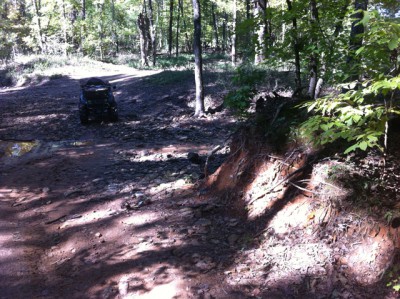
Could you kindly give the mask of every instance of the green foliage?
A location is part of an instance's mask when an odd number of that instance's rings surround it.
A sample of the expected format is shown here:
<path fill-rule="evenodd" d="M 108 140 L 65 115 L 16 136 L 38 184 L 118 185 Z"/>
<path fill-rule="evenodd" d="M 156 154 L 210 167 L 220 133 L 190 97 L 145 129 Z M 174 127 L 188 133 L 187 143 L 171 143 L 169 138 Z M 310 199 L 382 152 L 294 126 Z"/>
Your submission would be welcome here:
<path fill-rule="evenodd" d="M 397 292 L 400 292 L 400 276 L 399 274 L 400 270 L 398 265 L 394 265 L 387 274 L 389 281 L 387 284 L 388 287 L 390 287 Z"/>
<path fill-rule="evenodd" d="M 385 125 L 391 115 L 400 114 L 400 106 L 391 100 L 395 90 L 400 89 L 400 76 L 392 78 L 374 81 L 373 80 L 364 82 L 367 86 L 363 89 L 352 89 L 345 93 L 334 96 L 328 96 L 305 104 L 301 107 L 307 108 L 309 112 L 313 111 L 315 114 L 302 124 L 302 132 L 307 136 L 314 136 L 316 145 L 322 145 L 334 142 L 340 139 L 347 141 L 350 145 L 345 151 L 345 154 L 360 149 L 364 151 L 369 148 L 377 148 L 384 152 L 384 145 L 381 138 L 385 133 Z M 351 87 L 355 88 L 357 84 L 355 82 L 351 84 L 342 85 L 342 87 Z"/>
<path fill-rule="evenodd" d="M 252 99 L 256 93 L 257 89 L 257 84 L 259 84 L 264 77 L 265 71 L 252 65 L 253 64 L 245 63 L 236 69 L 236 73 L 233 78 L 232 82 L 235 88 L 225 96 L 224 102 L 227 106 L 235 111 L 239 115 L 243 116 L 247 115 L 247 111 L 250 105 Z"/>

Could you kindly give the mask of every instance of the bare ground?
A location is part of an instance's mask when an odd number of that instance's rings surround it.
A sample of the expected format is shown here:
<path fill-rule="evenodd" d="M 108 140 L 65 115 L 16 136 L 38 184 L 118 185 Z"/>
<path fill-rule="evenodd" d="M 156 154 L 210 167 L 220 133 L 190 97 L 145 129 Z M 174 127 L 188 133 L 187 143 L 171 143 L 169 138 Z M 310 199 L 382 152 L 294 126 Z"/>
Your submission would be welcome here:
<path fill-rule="evenodd" d="M 158 72 L 134 70 L 120 67 L 105 66 L 85 72 L 71 69 L 67 76 L 38 85 L 0 90 L 0 298 L 396 298 L 396 294 L 384 286 L 383 275 L 396 261 L 396 242 L 387 237 L 386 228 L 380 224 L 377 234 L 368 232 L 340 241 L 328 239 L 336 233 L 322 228 L 332 227 L 338 230 L 336 238 L 340 239 L 343 233 L 334 222 L 324 222 L 336 209 L 326 210 L 326 206 L 311 203 L 310 198 L 301 194 L 284 199 L 294 191 L 286 186 L 280 193 L 268 194 L 264 183 L 287 176 L 280 167 L 289 160 L 268 157 L 260 148 L 258 169 L 245 169 L 249 155 L 233 155 L 223 168 L 205 184 L 198 183 L 204 174 L 204 163 L 208 152 L 218 145 L 223 145 L 208 167 L 212 173 L 230 150 L 224 145 L 235 126 L 235 119 L 224 111 L 199 119 L 192 118 L 193 81 L 190 74 L 182 76 L 176 72 L 167 73 L 173 80 Z M 80 80 L 94 75 L 118 84 L 116 95 L 121 119 L 118 123 L 94 122 L 85 127 L 79 123 L 77 107 Z M 208 105 L 215 107 L 221 104 L 223 87 L 218 85 L 218 73 L 207 76 Z M 257 172 L 257 177 L 236 194 L 235 184 L 240 184 L 239 178 L 245 170 Z M 288 157 L 291 163 L 302 165 L 302 153 L 296 153 L 296 158 Z M 237 206 L 232 199 L 242 197 L 248 206 Z M 371 218 L 364 217 L 360 226 Z M 319 175 L 316 168 L 312 175 Z"/>

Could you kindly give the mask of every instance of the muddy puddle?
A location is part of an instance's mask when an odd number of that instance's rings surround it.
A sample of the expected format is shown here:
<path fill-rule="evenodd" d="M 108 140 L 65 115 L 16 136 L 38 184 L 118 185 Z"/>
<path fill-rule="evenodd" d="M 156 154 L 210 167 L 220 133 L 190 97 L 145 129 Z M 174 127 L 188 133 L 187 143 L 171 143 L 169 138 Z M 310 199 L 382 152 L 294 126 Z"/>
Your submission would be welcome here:
<path fill-rule="evenodd" d="M 21 157 L 27 154 L 32 153 L 48 152 L 51 151 L 66 148 L 88 146 L 94 143 L 91 141 L 74 141 L 74 140 L 50 142 L 36 141 L 0 141 L 0 159 L 15 158 Z"/>

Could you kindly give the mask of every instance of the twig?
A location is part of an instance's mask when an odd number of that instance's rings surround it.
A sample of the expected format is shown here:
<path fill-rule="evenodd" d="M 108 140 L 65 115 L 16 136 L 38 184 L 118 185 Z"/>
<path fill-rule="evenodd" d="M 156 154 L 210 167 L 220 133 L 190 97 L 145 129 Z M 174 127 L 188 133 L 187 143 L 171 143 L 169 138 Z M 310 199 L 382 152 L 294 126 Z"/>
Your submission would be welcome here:
<path fill-rule="evenodd" d="M 316 179 L 317 182 L 330 186 L 337 189 L 337 190 L 341 190 L 341 188 L 334 185 L 321 180 L 318 180 Z M 306 179 L 298 181 L 299 182 L 311 182 L 311 180 L 309 179 Z"/>
<path fill-rule="evenodd" d="M 68 215 L 63 215 L 55 219 L 45 222 L 46 225 L 54 223 L 66 217 Z"/>
<path fill-rule="evenodd" d="M 309 192 L 314 194 L 317 192 L 304 188 L 297 185 L 292 182 L 289 181 L 288 183 L 294 187 L 295 187 L 302 191 Z"/>
<path fill-rule="evenodd" d="M 271 193 L 276 187 L 288 181 L 289 179 L 290 178 L 296 174 L 304 170 L 308 165 L 306 165 L 296 170 L 288 175 L 277 183 L 272 187 L 270 188 L 264 193 L 256 198 L 255 198 L 248 203 L 251 204 L 255 201 L 259 199 L 267 194 Z"/>

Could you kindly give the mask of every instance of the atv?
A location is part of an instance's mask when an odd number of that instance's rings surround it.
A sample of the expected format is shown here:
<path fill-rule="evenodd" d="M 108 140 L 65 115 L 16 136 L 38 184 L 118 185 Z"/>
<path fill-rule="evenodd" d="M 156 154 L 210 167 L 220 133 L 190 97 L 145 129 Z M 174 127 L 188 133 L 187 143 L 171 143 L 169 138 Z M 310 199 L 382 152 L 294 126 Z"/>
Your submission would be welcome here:
<path fill-rule="evenodd" d="M 98 78 L 91 78 L 83 85 L 81 85 L 81 91 L 79 103 L 79 112 L 80 120 L 82 124 L 87 124 L 89 121 L 89 116 L 92 116 L 96 119 L 102 119 L 107 115 L 109 121 L 114 122 L 118 120 L 118 116 L 117 105 L 113 94 L 112 89 L 116 89 L 116 86 L 111 86 L 109 82 L 102 80 Z"/>

